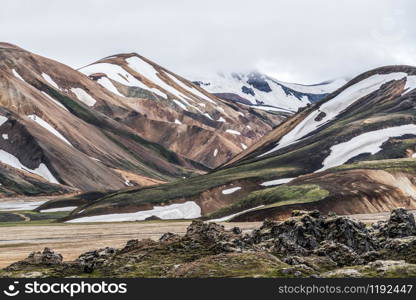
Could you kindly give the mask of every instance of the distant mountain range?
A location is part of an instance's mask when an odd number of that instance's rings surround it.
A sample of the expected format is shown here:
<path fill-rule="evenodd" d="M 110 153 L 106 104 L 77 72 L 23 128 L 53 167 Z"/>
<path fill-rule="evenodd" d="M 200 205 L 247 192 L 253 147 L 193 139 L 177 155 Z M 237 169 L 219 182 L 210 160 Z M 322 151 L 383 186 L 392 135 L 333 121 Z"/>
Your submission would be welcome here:
<path fill-rule="evenodd" d="M 349 80 L 342 78 L 313 85 L 305 85 L 283 82 L 261 73 L 257 72 L 249 72 L 247 73 L 220 73 L 209 76 L 207 75 L 198 77 L 194 82 L 205 89 L 218 97 L 229 100 L 255 106 L 260 109 L 284 112 L 295 113 L 300 108 L 312 103 L 316 102 L 343 85 Z"/>
<path fill-rule="evenodd" d="M 102 222 L 154 219 L 192 219 L 247 221 L 285 218 L 294 209 L 318 209 L 324 213 L 331 211 L 341 214 L 371 213 L 389 210 L 397 207 L 416 208 L 416 68 L 409 66 L 389 66 L 371 70 L 348 81 L 341 79 L 313 85 L 304 85 L 282 82 L 260 73 L 217 75 L 188 80 L 135 53 L 119 54 L 104 58 L 77 70 L 6 43 L 0 43 L 0 197 L 66 194 L 67 196 L 44 203 L 38 210 L 78 207 L 60 221 L 75 222 Z"/>
<path fill-rule="evenodd" d="M 77 71 L 65 65 L 29 52 L 11 44 L 0 43 L 0 170 L 0 195 L 8 196 L 18 194 L 35 195 L 67 192 L 72 191 L 115 190 L 131 186 L 146 186 L 206 172 L 210 169 L 223 163 L 256 141 L 284 119 L 283 115 L 268 113 L 248 106 L 219 99 L 192 83 L 136 54 L 122 54 L 106 58 Z"/>
<path fill-rule="evenodd" d="M 408 66 L 390 66 L 369 71 L 354 78 L 345 85 L 289 118 L 254 144 L 209 174 L 194 177 L 145 189 L 137 188 L 106 195 L 93 201 L 85 201 L 66 218 L 61 221 L 78 222 L 141 220 L 149 217 L 168 218 L 202 218 L 220 221 L 255 221 L 267 218 L 284 219 L 295 209 L 308 210 L 319 209 L 322 213 L 335 212 L 339 214 L 371 213 L 385 211 L 398 207 L 416 208 L 416 68 Z M 46 208 L 72 204 L 60 201 L 44 204 Z"/>

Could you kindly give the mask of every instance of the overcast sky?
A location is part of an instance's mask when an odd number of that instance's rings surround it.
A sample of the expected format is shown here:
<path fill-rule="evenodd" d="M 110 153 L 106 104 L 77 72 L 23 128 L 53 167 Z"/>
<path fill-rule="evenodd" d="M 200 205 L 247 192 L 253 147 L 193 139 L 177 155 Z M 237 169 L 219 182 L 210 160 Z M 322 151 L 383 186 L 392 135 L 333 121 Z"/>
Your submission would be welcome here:
<path fill-rule="evenodd" d="M 159 0 L 132 1 L 126 0 L 73 0 L 69 1 L 53 0 L 1 0 L 0 21 L 0 41 L 11 42 L 36 53 L 58 60 L 76 68 L 92 62 L 102 57 L 122 52 L 137 52 L 179 74 L 185 75 L 221 71 L 242 71 L 254 69 L 270 74 L 281 80 L 303 83 L 312 83 L 343 76 L 351 76 L 374 67 L 390 64 L 416 64 L 416 1 L 408 0 L 268 0 L 205 0 L 201 1 Z"/>

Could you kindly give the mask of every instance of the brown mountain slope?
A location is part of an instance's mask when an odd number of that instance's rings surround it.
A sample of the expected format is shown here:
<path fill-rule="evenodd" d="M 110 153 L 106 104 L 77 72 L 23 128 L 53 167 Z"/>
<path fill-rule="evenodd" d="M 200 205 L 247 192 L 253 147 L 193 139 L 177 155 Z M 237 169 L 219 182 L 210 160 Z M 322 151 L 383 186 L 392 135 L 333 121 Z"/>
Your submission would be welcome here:
<path fill-rule="evenodd" d="M 185 208 L 192 202 L 199 207 L 200 216 L 211 218 L 258 220 L 268 217 L 277 218 L 284 216 L 293 208 L 317 208 L 324 211 L 333 210 L 340 213 L 361 213 L 383 211 L 399 205 L 414 209 L 416 194 L 415 161 L 416 143 L 416 68 L 408 66 L 390 66 L 369 71 L 359 76 L 326 98 L 289 119 L 230 163 L 208 174 L 156 187 L 115 192 L 72 212 L 71 219 L 91 221 L 106 219 L 105 214 L 124 213 L 136 213 L 122 217 L 142 217 L 147 211 L 159 205 L 167 206 L 182 203 Z"/>
<path fill-rule="evenodd" d="M 256 141 L 274 126 L 283 120 L 285 116 L 257 110 L 245 105 L 226 101 L 214 96 L 188 80 L 135 53 L 115 55 L 98 61 L 79 70 L 89 76 L 115 95 L 126 105 L 130 106 L 134 111 L 116 110 L 98 103 L 94 108 L 127 125 L 147 139 L 161 144 L 179 154 L 202 163 L 211 168 L 220 165 Z"/>
<path fill-rule="evenodd" d="M 204 166 L 172 152 L 160 145 L 143 139 L 136 131 L 94 109 L 96 105 L 119 111 L 132 111 L 130 107 L 114 95 L 84 75 L 58 62 L 41 57 L 9 44 L 0 43 L 0 133 L 4 138 L 0 139 L 0 148 L 4 153 L 0 158 L 3 162 L 11 165 L 22 164 L 20 169 L 32 172 L 41 167 L 44 177 L 52 182 L 65 184 L 85 190 L 110 189 L 117 189 L 130 185 L 147 184 L 153 180 L 128 180 L 124 174 L 129 173 L 137 174 L 158 181 L 164 181 L 206 170 Z"/>

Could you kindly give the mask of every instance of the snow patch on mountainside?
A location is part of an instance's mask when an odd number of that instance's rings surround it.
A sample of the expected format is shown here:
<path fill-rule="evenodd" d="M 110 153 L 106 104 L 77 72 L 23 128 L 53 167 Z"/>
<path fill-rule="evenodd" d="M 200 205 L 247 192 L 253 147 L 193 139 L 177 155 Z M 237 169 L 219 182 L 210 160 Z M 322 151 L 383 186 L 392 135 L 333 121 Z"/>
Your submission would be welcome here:
<path fill-rule="evenodd" d="M 186 95 L 184 95 L 161 79 L 158 75 L 158 71 L 151 65 L 143 60 L 135 56 L 132 57 L 126 59 L 127 64 L 128 62 L 129 67 L 146 78 L 151 81 L 155 84 L 160 87 L 165 91 L 171 94 L 177 98 L 182 100 L 182 97 L 186 98 Z"/>
<path fill-rule="evenodd" d="M 296 91 L 308 94 L 327 94 L 332 92 L 344 85 L 348 82 L 348 79 L 344 78 L 337 78 L 337 79 L 330 81 L 318 84 L 310 85 L 305 85 L 293 83 L 289 83 L 281 81 L 277 81 L 280 83 Z"/>
<path fill-rule="evenodd" d="M 155 216 L 161 219 L 191 219 L 201 217 L 201 209 L 194 201 L 188 201 L 183 203 L 178 204 L 174 204 L 163 206 L 155 206 L 150 210 L 140 211 L 132 213 L 128 213 L 112 214 L 84 217 L 67 221 L 67 223 L 97 222 L 112 222 L 135 221 L 140 221 L 152 216 Z"/>
<path fill-rule="evenodd" d="M 51 85 L 55 88 L 59 90 L 60 90 L 60 88 L 56 82 L 47 74 L 46 73 L 42 73 L 42 77 Z"/>
<path fill-rule="evenodd" d="M 123 97 L 123 96 L 117 89 L 110 80 L 106 77 L 103 77 L 97 80 L 97 82 L 102 86 L 111 92 L 119 96 Z"/>
<path fill-rule="evenodd" d="M 0 116 L 0 126 L 4 124 L 6 121 L 7 123 L 8 118 L 3 116 Z"/>
<path fill-rule="evenodd" d="M 238 131 L 230 129 L 227 129 L 226 132 L 234 135 L 240 135 L 242 134 Z"/>
<path fill-rule="evenodd" d="M 15 69 L 12 69 L 12 72 L 14 76 L 24 82 L 26 82 L 21 76 Z"/>
<path fill-rule="evenodd" d="M 231 188 L 222 190 L 222 194 L 226 195 L 231 194 L 241 189 L 241 187 L 233 187 L 235 188 Z"/>
<path fill-rule="evenodd" d="M 265 205 L 261 205 L 259 206 L 242 211 L 234 214 L 219 218 L 215 219 L 209 220 L 209 222 L 224 222 L 229 220 L 239 215 L 241 215 L 247 212 L 252 211 L 259 208 L 263 207 Z"/>
<path fill-rule="evenodd" d="M 280 84 L 266 76 L 256 73 L 242 74 L 229 73 L 225 74 L 223 73 L 212 76 L 204 76 L 197 78 L 197 81 L 202 82 L 201 87 L 211 93 L 233 93 L 249 101 L 254 105 L 259 104 L 263 104 L 280 107 L 296 112 L 298 108 L 306 106 L 310 101 L 304 98 L 300 99 L 293 95 L 287 93 Z M 253 74 L 259 78 L 268 88 L 263 90 L 259 90 L 250 84 Z"/>
<path fill-rule="evenodd" d="M 195 95 L 213 104 L 215 104 L 216 103 L 198 90 L 192 87 L 190 87 L 186 85 L 175 77 L 170 74 L 166 73 L 171 80 L 173 81 L 182 88 L 189 92 L 190 93 Z"/>
<path fill-rule="evenodd" d="M 26 116 L 30 119 L 34 121 L 41 126 L 50 132 L 54 135 L 62 140 L 69 145 L 72 146 L 72 144 L 58 131 L 50 124 L 36 115 L 33 114 Z"/>
<path fill-rule="evenodd" d="M 27 171 L 31 173 L 36 174 L 42 177 L 48 181 L 52 183 L 54 183 L 59 184 L 59 183 L 49 170 L 45 164 L 41 163 L 38 168 L 35 169 L 31 169 L 24 166 L 17 157 L 3 150 L 0 150 L 0 162 L 11 166 L 17 169 Z"/>
<path fill-rule="evenodd" d="M 7 200 L 5 201 L 1 201 L 0 204 L 0 211 L 10 211 L 29 210 L 33 210 L 40 206 L 41 205 L 47 202 L 48 201 L 35 201 L 17 200 L 9 201 L 11 200 Z"/>
<path fill-rule="evenodd" d="M 283 184 L 288 183 L 296 178 L 281 178 L 283 179 L 278 179 L 264 182 L 259 185 L 264 186 L 272 186 L 279 185 Z"/>
<path fill-rule="evenodd" d="M 416 135 L 416 124 L 408 124 L 410 125 L 405 125 L 387 128 L 364 133 L 355 137 L 348 141 L 332 146 L 330 155 L 323 160 L 323 167 L 315 172 L 321 171 L 344 164 L 350 159 L 364 153 L 374 154 L 380 151 L 382 144 L 392 137 L 397 137 L 409 134 Z"/>
<path fill-rule="evenodd" d="M 276 147 L 258 156 L 261 157 L 290 145 L 298 141 L 321 126 L 327 123 L 335 118 L 352 104 L 363 97 L 379 89 L 384 84 L 393 80 L 399 80 L 407 76 L 407 74 L 402 72 L 396 72 L 398 73 L 382 74 L 377 74 L 367 78 L 351 86 L 344 90 L 334 98 L 326 102 L 312 112 L 293 129 L 291 131 L 281 138 Z"/>
<path fill-rule="evenodd" d="M 40 210 L 41 213 L 50 212 L 58 212 L 67 211 L 71 211 L 77 208 L 77 206 L 68 206 L 66 207 L 54 208 L 42 210 Z"/>
<path fill-rule="evenodd" d="M 76 95 L 79 100 L 88 106 L 92 107 L 93 106 L 95 105 L 96 101 L 93 97 L 89 95 L 86 91 L 81 88 L 71 88 L 71 91 Z"/>
<path fill-rule="evenodd" d="M 143 89 L 148 90 L 161 97 L 165 97 L 165 94 L 154 88 L 150 88 L 143 83 L 139 80 L 135 78 L 132 74 L 128 73 L 125 69 L 118 65 L 107 63 L 97 63 L 81 68 L 79 71 L 88 76 L 98 73 L 102 73 L 106 75 L 110 79 L 120 83 L 126 86 L 137 87 Z"/>
<path fill-rule="evenodd" d="M 404 91 L 403 95 L 408 93 L 414 89 L 416 88 L 416 76 L 412 75 L 414 76 L 408 76 L 406 80 L 406 84 L 404 88 L 405 92 Z"/>

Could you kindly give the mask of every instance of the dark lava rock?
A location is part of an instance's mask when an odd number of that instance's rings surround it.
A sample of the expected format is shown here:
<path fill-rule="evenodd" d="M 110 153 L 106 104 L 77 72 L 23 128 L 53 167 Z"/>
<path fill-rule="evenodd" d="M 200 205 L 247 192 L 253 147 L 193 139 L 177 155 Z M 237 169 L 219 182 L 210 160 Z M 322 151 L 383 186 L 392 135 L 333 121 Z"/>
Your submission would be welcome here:
<path fill-rule="evenodd" d="M 321 111 L 318 115 L 314 120 L 318 122 L 321 121 L 325 116 L 326 118 L 326 113 Z"/>
<path fill-rule="evenodd" d="M 108 247 L 100 249 L 86 252 L 80 255 L 75 262 L 80 266 L 84 268 L 84 272 L 89 273 L 90 273 L 94 270 L 96 266 L 102 265 L 108 260 L 113 257 L 114 257 L 117 252 L 118 251 L 114 248 L 113 248 Z"/>
<path fill-rule="evenodd" d="M 160 220 L 162 219 L 156 216 L 152 215 L 152 216 L 145 218 L 145 221 Z"/>
<path fill-rule="evenodd" d="M 357 253 L 349 247 L 343 244 L 331 241 L 323 241 L 318 249 L 314 250 L 314 254 L 321 256 L 325 256 L 331 258 L 335 262 L 336 262 L 338 266 L 343 266 L 357 264 L 362 264 L 363 260 L 359 257 Z"/>
<path fill-rule="evenodd" d="M 227 235 L 228 235 L 223 225 L 221 225 L 214 223 L 205 223 L 202 221 L 193 221 L 189 226 L 185 235 L 188 238 L 197 239 L 216 242 L 214 241 L 224 240 Z"/>
<path fill-rule="evenodd" d="M 242 232 L 242 230 L 238 227 L 234 227 L 230 230 L 235 234 L 241 234 Z"/>
<path fill-rule="evenodd" d="M 253 89 L 246 86 L 242 86 L 241 90 L 242 90 L 243 93 L 248 94 L 254 96 L 255 96 L 255 93 Z"/>
<path fill-rule="evenodd" d="M 39 251 L 30 253 L 30 255 L 25 259 L 21 261 L 11 264 L 8 268 L 7 266 L 6 270 L 18 270 L 23 268 L 27 266 L 33 266 L 37 265 L 48 266 L 58 265 L 62 264 L 63 259 L 62 255 L 53 251 L 52 249 L 48 248 L 43 248 L 45 249 L 41 252 Z"/>
<path fill-rule="evenodd" d="M 169 232 L 168 232 L 166 233 L 165 233 L 160 237 L 159 242 L 169 242 L 178 240 L 182 237 L 180 235 Z"/>
<path fill-rule="evenodd" d="M 254 73 L 249 75 L 250 77 L 247 81 L 248 85 L 249 84 L 258 90 L 262 91 L 267 93 L 272 91 L 268 83 L 263 76 Z"/>
<path fill-rule="evenodd" d="M 277 222 L 265 220 L 261 228 L 252 232 L 253 244 L 262 244 L 263 248 L 272 248 L 273 252 L 283 255 L 308 255 L 325 244 L 328 249 L 329 245 L 324 242 L 335 242 L 338 248 L 348 247 L 352 253 L 362 253 L 373 250 L 375 241 L 366 227 L 363 223 L 344 217 L 334 215 L 330 217 L 324 217 L 317 211 L 308 212 L 306 211 L 294 211 L 291 217 L 283 222 Z M 264 244 L 270 244 L 268 247 Z M 335 245 L 331 245 L 333 249 Z"/>
<path fill-rule="evenodd" d="M 416 235 L 416 226 L 414 216 L 413 214 L 408 212 L 403 208 L 399 208 L 392 211 L 390 218 L 387 223 L 385 227 L 380 230 L 389 238 L 407 237 L 408 236 Z"/>

